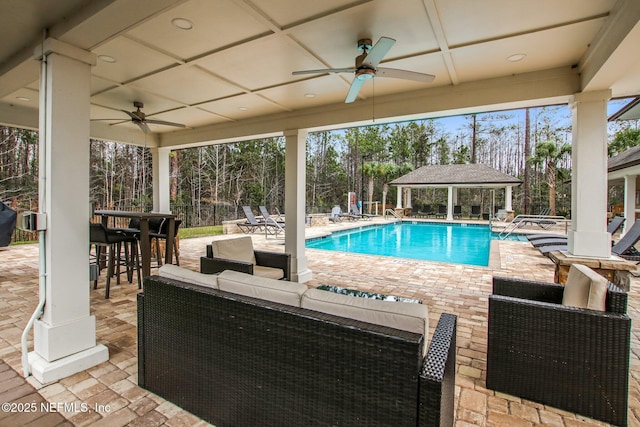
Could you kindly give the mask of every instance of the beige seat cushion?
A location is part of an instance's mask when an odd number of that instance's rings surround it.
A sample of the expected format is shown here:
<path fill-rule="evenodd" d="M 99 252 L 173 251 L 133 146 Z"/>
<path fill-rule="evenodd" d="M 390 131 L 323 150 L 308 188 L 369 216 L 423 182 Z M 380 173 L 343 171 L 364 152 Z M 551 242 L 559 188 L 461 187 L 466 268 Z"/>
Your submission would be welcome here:
<path fill-rule="evenodd" d="M 217 275 L 204 274 L 171 264 L 166 264 L 159 268 L 158 272 L 159 276 L 182 281 L 212 288 L 219 289 L 217 279 Z"/>
<path fill-rule="evenodd" d="M 278 280 L 284 278 L 284 272 L 282 269 L 264 266 L 254 265 L 254 275 L 261 277 Z"/>
<path fill-rule="evenodd" d="M 304 285 L 299 283 L 266 278 L 230 270 L 226 270 L 218 275 L 218 281 L 219 289 L 225 291 L 260 299 L 298 307 L 300 306 L 302 296 L 308 288 Z"/>
<path fill-rule="evenodd" d="M 422 304 L 376 300 L 339 294 L 332 292 L 316 289 L 310 289 L 302 296 L 302 307 L 308 309 L 334 315 L 420 334 L 424 335 L 423 355 L 426 354 L 429 328 L 428 323 L 428 311 L 426 306 Z"/>
<path fill-rule="evenodd" d="M 221 240 L 216 240 L 212 242 L 213 253 L 214 257 L 250 263 L 255 265 L 256 262 L 252 240 L 251 236 L 242 236 L 244 237 Z"/>
<path fill-rule="evenodd" d="M 606 296 L 608 283 L 607 279 L 586 266 L 579 264 L 571 264 L 564 291 L 562 304 L 564 305 L 603 311 L 606 311 Z"/>

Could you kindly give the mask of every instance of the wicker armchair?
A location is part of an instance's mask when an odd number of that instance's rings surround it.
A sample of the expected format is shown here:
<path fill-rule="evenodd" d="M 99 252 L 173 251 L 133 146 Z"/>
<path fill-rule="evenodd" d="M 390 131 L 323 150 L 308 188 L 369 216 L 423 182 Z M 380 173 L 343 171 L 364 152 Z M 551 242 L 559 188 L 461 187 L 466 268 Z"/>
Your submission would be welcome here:
<path fill-rule="evenodd" d="M 290 280 L 291 274 L 291 254 L 285 253 L 273 252 L 254 250 L 252 244 L 251 236 L 243 236 L 243 237 L 214 242 L 206 246 L 206 257 L 201 257 L 200 268 L 201 272 L 207 274 L 214 274 L 219 273 L 225 270 L 234 270 L 249 274 L 283 280 Z"/>
<path fill-rule="evenodd" d="M 627 426 L 631 320 L 627 314 L 627 294 L 609 282 L 604 312 L 561 305 L 564 289 L 562 285 L 494 277 L 493 294 L 489 298 L 487 366 L 486 388 L 513 395 L 618 425 Z"/>

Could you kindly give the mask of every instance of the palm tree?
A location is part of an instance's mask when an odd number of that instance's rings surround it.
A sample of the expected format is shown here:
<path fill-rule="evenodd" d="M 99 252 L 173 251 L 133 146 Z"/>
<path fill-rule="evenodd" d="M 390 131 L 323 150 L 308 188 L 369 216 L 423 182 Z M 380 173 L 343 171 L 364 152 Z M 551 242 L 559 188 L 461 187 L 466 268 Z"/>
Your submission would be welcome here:
<path fill-rule="evenodd" d="M 374 179 L 378 176 L 379 172 L 379 163 L 375 162 L 370 162 L 368 163 L 364 163 L 363 167 L 363 171 L 364 175 L 368 177 L 368 203 L 369 201 L 368 213 L 371 214 L 371 210 L 373 201 Z M 364 206 L 361 212 L 364 213 Z"/>
<path fill-rule="evenodd" d="M 383 211 L 386 205 L 386 200 L 389 188 L 389 182 L 398 177 L 404 175 L 409 172 L 413 170 L 413 166 L 409 163 L 405 163 L 399 166 L 393 163 L 380 163 L 378 166 L 378 174 L 383 180 L 383 186 L 382 201 Z"/>
<path fill-rule="evenodd" d="M 550 214 L 555 216 L 556 212 L 556 181 L 558 172 L 557 167 L 558 162 L 567 154 L 571 153 L 571 145 L 567 144 L 557 145 L 553 140 L 536 144 L 534 155 L 530 157 L 527 161 L 535 165 L 542 165 L 545 169 L 545 175 L 547 183 L 549 187 L 548 191 Z"/>

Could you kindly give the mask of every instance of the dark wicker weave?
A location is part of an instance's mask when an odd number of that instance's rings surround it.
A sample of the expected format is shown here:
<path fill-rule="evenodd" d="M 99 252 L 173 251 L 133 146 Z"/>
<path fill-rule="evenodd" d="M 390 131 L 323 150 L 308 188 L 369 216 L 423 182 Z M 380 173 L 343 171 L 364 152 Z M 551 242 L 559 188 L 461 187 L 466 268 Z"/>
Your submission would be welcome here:
<path fill-rule="evenodd" d="M 253 264 L 246 262 L 225 259 L 214 257 L 212 245 L 206 245 L 206 257 L 201 257 L 200 268 L 201 273 L 212 274 L 219 273 L 225 270 L 231 270 L 238 271 L 249 274 L 253 274 Z M 281 269 L 283 270 L 284 274 L 283 280 L 290 280 L 291 260 L 291 254 L 283 253 L 254 250 L 254 255 L 256 259 L 256 265 Z"/>
<path fill-rule="evenodd" d="M 562 306 L 563 285 L 494 277 L 492 294 L 489 299 L 487 366 L 487 388 L 506 393 L 618 425 L 627 426 L 631 320 L 627 314 L 627 294 L 610 283 L 607 295 L 606 312 Z"/>
<path fill-rule="evenodd" d="M 426 358 L 421 357 L 422 335 L 254 299 L 155 276 L 145 278 L 144 294 L 138 296 L 139 385 L 218 426 L 422 426 L 453 425 L 456 316 L 442 314 Z"/>

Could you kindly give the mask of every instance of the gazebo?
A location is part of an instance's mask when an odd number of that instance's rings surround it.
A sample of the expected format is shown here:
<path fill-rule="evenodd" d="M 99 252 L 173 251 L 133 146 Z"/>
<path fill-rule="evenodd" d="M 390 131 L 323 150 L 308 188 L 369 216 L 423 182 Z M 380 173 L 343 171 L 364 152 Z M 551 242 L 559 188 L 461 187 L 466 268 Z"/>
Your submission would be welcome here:
<path fill-rule="evenodd" d="M 393 181 L 389 184 L 398 187 L 398 192 L 396 208 L 403 208 L 402 197 L 403 189 L 407 190 L 405 208 L 411 208 L 411 188 L 426 188 L 431 187 L 448 188 L 447 220 L 453 220 L 453 208 L 457 200 L 457 192 L 459 188 L 505 188 L 505 210 L 512 211 L 512 187 L 522 184 L 521 180 L 483 164 L 452 164 L 450 165 L 429 165 L 421 167 Z"/>

